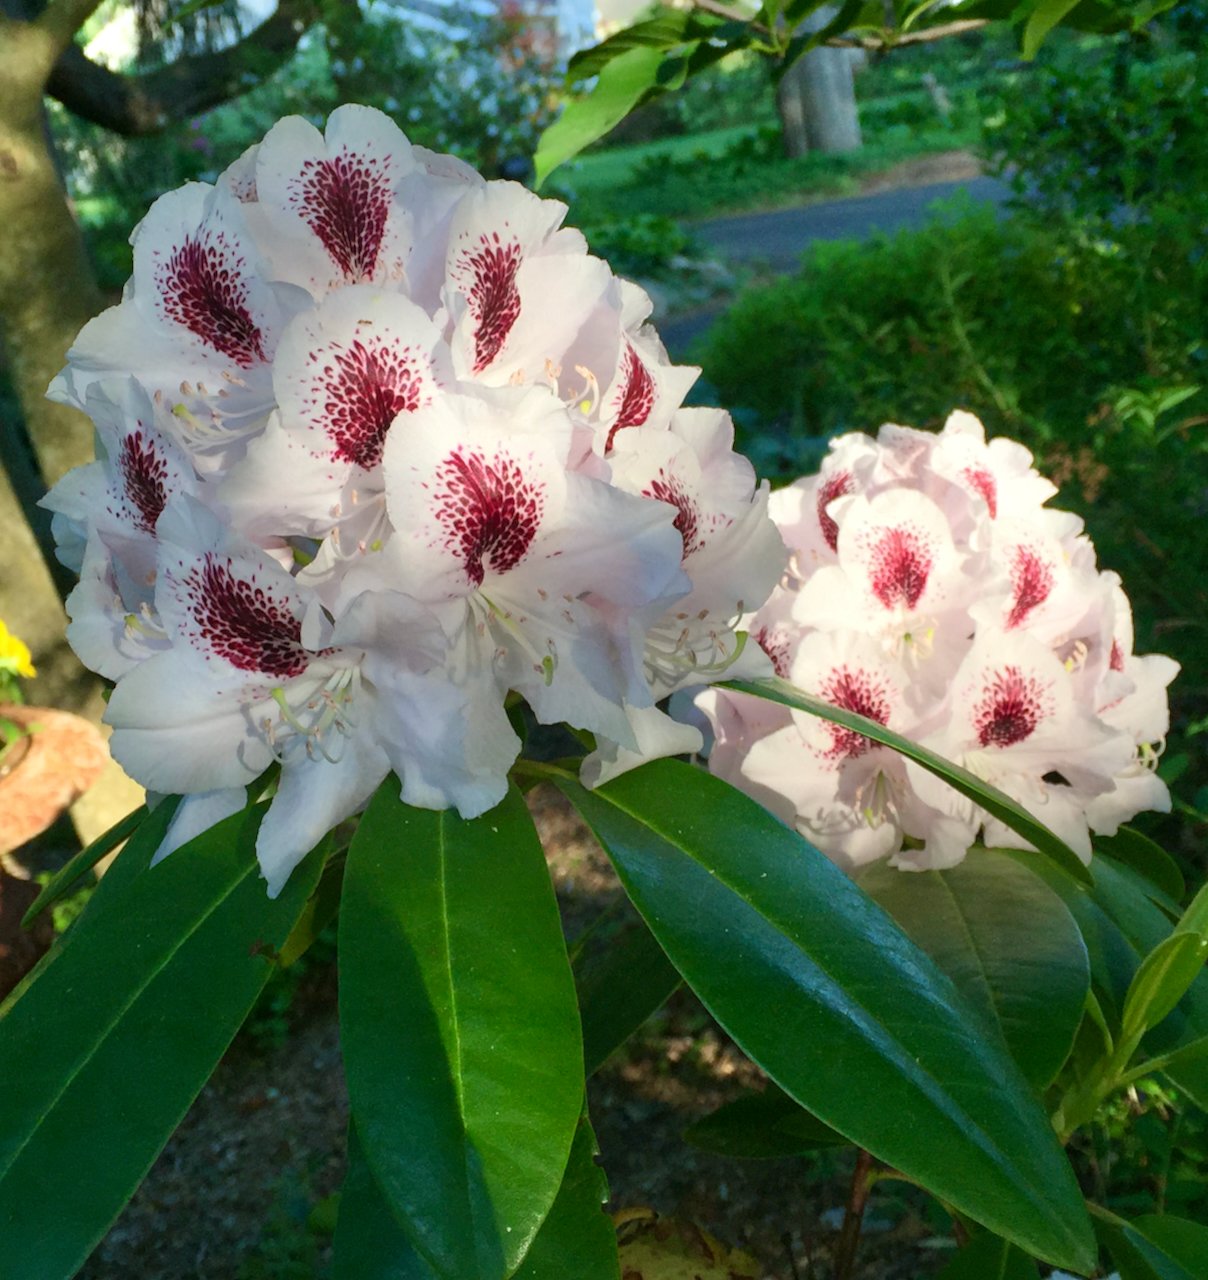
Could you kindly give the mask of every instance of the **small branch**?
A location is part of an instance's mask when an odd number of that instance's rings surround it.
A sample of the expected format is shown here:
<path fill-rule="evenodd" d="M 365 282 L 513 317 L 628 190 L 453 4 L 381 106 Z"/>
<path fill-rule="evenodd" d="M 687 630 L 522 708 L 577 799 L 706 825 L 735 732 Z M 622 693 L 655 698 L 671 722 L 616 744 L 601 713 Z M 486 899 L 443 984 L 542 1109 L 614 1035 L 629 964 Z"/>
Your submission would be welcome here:
<path fill-rule="evenodd" d="M 76 34 L 100 4 L 102 0 L 49 0 L 48 4 L 37 19 L 35 24 L 49 37 L 53 53 L 56 57 L 72 43 Z"/>
<path fill-rule="evenodd" d="M 834 1273 L 836 1280 L 849 1280 L 853 1273 L 855 1258 L 860 1239 L 863 1216 L 869 1192 L 869 1176 L 872 1166 L 872 1155 L 861 1148 L 857 1153 L 856 1162 L 852 1177 L 844 1218 L 835 1250 L 834 1261 Z"/>
<path fill-rule="evenodd" d="M 765 25 L 754 20 L 754 16 L 748 11 L 734 7 L 717 0 L 693 0 L 693 7 L 700 10 L 725 19 L 746 24 L 754 31 L 766 37 L 771 37 L 773 32 Z"/>
<path fill-rule="evenodd" d="M 127 75 L 111 71 L 89 60 L 77 45 L 67 45 L 51 72 L 46 91 L 76 115 L 126 136 L 141 136 L 157 132 L 174 122 L 187 119 L 245 92 L 289 60 L 306 28 L 319 16 L 319 0 L 281 0 L 275 12 L 240 41 L 222 50 L 189 56 L 142 75 Z M 82 6 L 87 0 L 69 0 Z"/>
<path fill-rule="evenodd" d="M 949 23 L 919 31 L 909 32 L 896 37 L 891 34 L 862 37 L 836 37 L 826 42 L 830 47 L 859 48 L 873 53 L 894 48 L 936 41 L 980 29 L 988 25 L 989 19 L 969 19 Z"/>

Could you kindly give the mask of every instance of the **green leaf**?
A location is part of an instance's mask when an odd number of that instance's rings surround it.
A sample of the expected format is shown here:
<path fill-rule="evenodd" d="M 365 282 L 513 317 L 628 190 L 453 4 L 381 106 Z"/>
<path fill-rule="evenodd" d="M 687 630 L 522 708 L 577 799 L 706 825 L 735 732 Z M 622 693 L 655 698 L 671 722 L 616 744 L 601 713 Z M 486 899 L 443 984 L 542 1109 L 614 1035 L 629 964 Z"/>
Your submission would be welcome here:
<path fill-rule="evenodd" d="M 1034 58 L 1045 38 L 1071 11 L 1077 7 L 1081 0 L 1040 0 L 1027 20 L 1022 39 L 1022 56 L 1026 61 Z"/>
<path fill-rule="evenodd" d="M 313 944 L 326 927 L 333 921 L 338 911 L 342 888 L 344 862 L 341 858 L 330 860 L 325 867 L 314 892 L 306 904 L 294 928 L 279 951 L 278 962 L 283 969 L 291 967 Z"/>
<path fill-rule="evenodd" d="M 111 864 L 89 898 L 80 917 L 66 933 L 56 937 L 51 949 L 0 1003 L 0 1018 L 20 999 L 26 990 L 57 957 L 78 931 L 83 920 L 104 910 L 106 903 L 116 896 L 135 878 L 146 870 L 166 831 L 177 804 L 178 797 L 168 797 L 142 823 Z"/>
<path fill-rule="evenodd" d="M 1138 1223 L 1129 1223 L 1100 1208 L 1095 1209 L 1095 1227 L 1100 1240 L 1108 1251 L 1120 1274 L 1121 1280 L 1203 1280 L 1204 1271 L 1197 1267 L 1188 1268 L 1183 1261 L 1140 1229 Z M 1199 1253 L 1197 1242 L 1192 1241 L 1192 1258 Z"/>
<path fill-rule="evenodd" d="M 603 1210 L 609 1194 L 606 1177 L 596 1161 L 598 1152 L 595 1135 L 585 1115 L 580 1121 L 561 1186 L 554 1204 L 515 1276 L 517 1280 L 620 1280 L 616 1233 L 611 1218 Z"/>
<path fill-rule="evenodd" d="M 568 62 L 567 84 L 576 84 L 601 74 L 610 63 L 633 49 L 644 48 L 660 51 L 676 47 L 685 39 L 694 19 L 698 22 L 703 15 L 693 15 L 690 10 L 661 7 L 651 18 L 618 31 L 599 44 L 578 52 Z"/>
<path fill-rule="evenodd" d="M 806 1154 L 826 1147 L 845 1144 L 846 1139 L 812 1115 L 774 1084 L 769 1084 L 764 1092 L 741 1097 L 723 1106 L 689 1128 L 684 1135 L 688 1141 L 701 1148 L 726 1157 L 748 1159 L 781 1158 Z"/>
<path fill-rule="evenodd" d="M 856 885 L 824 857 L 744 794 L 699 769 L 666 759 L 650 763 L 590 793 L 568 776 L 557 783 L 580 811 L 616 865 L 624 885 L 665 951 L 719 1022 L 791 1097 L 840 1133 L 918 1181 L 966 1214 L 1059 1266 L 1089 1270 L 1095 1256 L 1082 1198 L 1047 1118 L 1008 1055 L 984 1035 L 949 980 Z"/>
<path fill-rule="evenodd" d="M 132 1193 L 230 1042 L 271 973 L 270 953 L 284 941 L 319 875 L 322 858 L 315 853 L 296 871 L 277 900 L 269 900 L 254 857 L 254 839 L 262 809 L 219 823 L 156 867 L 96 894 L 55 959 L 8 1009 L 0 1024 L 0 1224 L 4 1272 L 22 1280 L 66 1280 L 77 1269 Z M 151 852 L 137 847 L 145 825 L 117 861 Z"/>
<path fill-rule="evenodd" d="M 1183 875 L 1176 862 L 1160 846 L 1140 832 L 1128 827 L 1121 827 L 1114 836 L 1094 838 L 1096 854 L 1105 853 L 1131 868 L 1145 878 L 1160 893 L 1156 901 L 1177 911 L 1186 889 Z"/>
<path fill-rule="evenodd" d="M 422 1260 L 395 1219 L 368 1166 L 354 1125 L 350 1124 L 348 1139 L 348 1167 L 340 1197 L 338 1218 L 333 1243 L 333 1280 L 436 1280 L 436 1273 Z"/>
<path fill-rule="evenodd" d="M 1172 933 L 1171 919 L 1143 892 L 1141 877 L 1129 868 L 1115 863 L 1109 858 L 1097 859 L 1096 881 L 1093 897 L 1095 903 L 1117 929 L 1134 956 L 1134 968 L 1140 964 L 1140 957 L 1149 953 Z M 1169 1053 L 1208 1034 L 1208 975 L 1200 973 L 1194 979 L 1175 1009 L 1145 1037 L 1144 1046 L 1148 1053 Z M 1208 1109 L 1208 1057 L 1196 1056 L 1190 1060 L 1171 1065 L 1165 1073 L 1202 1108 Z M 1201 901 L 1198 897 L 1190 918 L 1196 918 Z"/>
<path fill-rule="evenodd" d="M 1038 1272 L 1035 1261 L 1009 1242 L 990 1233 L 983 1233 L 971 1240 L 938 1276 L 937 1280 L 1038 1280 Z"/>
<path fill-rule="evenodd" d="M 949 870 L 907 874 L 879 861 L 860 872 L 856 880 L 952 980 L 969 1004 L 982 1015 L 990 1034 L 1000 1037 L 1029 1081 L 1039 1089 L 1049 1085 L 1067 1058 L 1081 1019 L 1090 982 L 1088 953 L 1076 923 L 1059 896 L 1040 879 L 1005 853 L 976 846 L 961 864 Z"/>
<path fill-rule="evenodd" d="M 1208 952 L 1208 940 L 1201 934 L 1189 931 L 1178 931 L 1162 941 L 1145 957 L 1133 980 L 1126 997 L 1122 1020 L 1124 1036 L 1138 1035 L 1162 1022 L 1173 1010 L 1196 978 L 1202 973 Z"/>
<path fill-rule="evenodd" d="M 22 927 L 27 927 L 44 909 L 64 896 L 104 857 L 135 832 L 148 815 L 148 808 L 143 804 L 126 816 L 69 860 L 43 888 L 22 919 Z"/>
<path fill-rule="evenodd" d="M 1133 1230 L 1155 1245 L 1193 1276 L 1208 1277 L 1208 1226 L 1168 1215 L 1145 1215 L 1134 1220 L 1131 1224 Z"/>
<path fill-rule="evenodd" d="M 584 951 L 575 961 L 574 970 L 582 1021 L 586 1075 L 592 1075 L 670 996 L 682 980 L 643 921 L 637 919 L 625 922 L 602 949 Z"/>
<path fill-rule="evenodd" d="M 568 101 L 560 117 L 542 134 L 534 159 L 537 189 L 541 186 L 552 171 L 614 128 L 656 84 L 664 54 L 659 48 L 635 47 L 610 60 L 600 71 L 596 85 L 586 96 Z"/>
<path fill-rule="evenodd" d="M 893 749 L 939 777 L 1060 865 L 1068 874 L 1081 883 L 1089 884 L 1093 881 L 1086 867 L 1070 848 L 1009 796 L 966 770 L 870 719 L 834 706 L 777 677 L 759 680 L 726 682 L 722 687 L 764 698 L 820 717 L 856 731 Z"/>
<path fill-rule="evenodd" d="M 340 1028 L 353 1116 L 372 1174 L 409 1240 L 435 1272 L 448 1280 L 498 1280 L 515 1269 L 555 1198 L 580 1114 L 584 1087 L 582 1044 L 573 983 L 545 858 L 523 799 L 514 789 L 500 806 L 474 821 L 402 805 L 396 780 L 387 779 L 364 814 L 348 852 L 340 917 Z"/>

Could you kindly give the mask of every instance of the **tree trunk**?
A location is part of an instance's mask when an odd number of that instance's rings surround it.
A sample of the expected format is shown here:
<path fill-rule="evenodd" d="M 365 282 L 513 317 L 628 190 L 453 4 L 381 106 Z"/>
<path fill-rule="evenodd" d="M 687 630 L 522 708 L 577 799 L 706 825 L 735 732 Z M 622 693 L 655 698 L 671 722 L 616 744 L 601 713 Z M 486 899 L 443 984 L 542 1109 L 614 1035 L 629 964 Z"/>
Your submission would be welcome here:
<path fill-rule="evenodd" d="M 5 553 L 0 559 L 0 616 L 32 649 L 39 674 L 28 690 L 30 701 L 76 712 L 98 721 L 104 709 L 100 681 L 81 666 L 64 639 L 66 617 L 46 560 L 14 485 L 19 484 L 27 504 L 69 469 L 93 459 L 93 426 L 83 413 L 45 400 L 46 385 L 64 365 L 66 351 L 81 326 L 100 309 L 102 301 L 81 235 L 70 211 L 44 126 L 42 87 L 48 68 L 45 35 L 29 24 L 7 23 L 0 38 L 0 298 L 0 331 L 12 383 L 36 458 L 39 477 L 22 461 L 26 446 L 17 421 L 0 422 L 0 455 L 11 469 L 13 483 L 0 466 L 0 528 L 4 529 Z M 95 837 L 139 803 L 140 791 L 111 761 L 101 780 L 72 810 L 81 841 Z"/>
<path fill-rule="evenodd" d="M 80 232 L 66 200 L 44 126 L 41 88 L 46 72 L 39 54 L 45 37 L 29 24 L 8 24 L 0 50 L 0 288 L 0 314 L 10 374 L 43 480 L 49 486 L 68 470 L 93 458 L 93 432 L 83 413 L 45 400 L 46 385 L 64 365 L 66 351 L 83 324 L 100 310 L 102 301 Z M 14 447 L 11 424 L 4 444 L 7 455 Z"/>
<path fill-rule="evenodd" d="M 802 157 L 809 152 L 838 153 L 859 149 L 862 144 L 854 87 L 853 50 L 822 46 L 811 50 L 796 61 L 785 74 L 778 89 L 777 100 L 781 120 L 785 153 L 790 158 Z M 829 6 L 813 12 L 802 27 L 801 31 L 817 31 L 832 20 L 838 10 Z"/>

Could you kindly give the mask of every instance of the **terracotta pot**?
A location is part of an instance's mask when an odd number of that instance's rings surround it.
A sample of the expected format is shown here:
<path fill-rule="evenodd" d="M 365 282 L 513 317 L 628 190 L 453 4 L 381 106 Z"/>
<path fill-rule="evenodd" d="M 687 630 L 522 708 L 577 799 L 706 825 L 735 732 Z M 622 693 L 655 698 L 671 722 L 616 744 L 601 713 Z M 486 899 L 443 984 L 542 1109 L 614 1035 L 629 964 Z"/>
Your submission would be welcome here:
<path fill-rule="evenodd" d="M 28 735 L 0 762 L 0 859 L 7 871 L 22 876 L 21 866 L 6 857 L 50 826 L 99 776 L 108 758 L 108 747 L 98 728 L 79 716 L 52 709 L 19 705 L 0 705 L 0 717 L 28 729 Z"/>

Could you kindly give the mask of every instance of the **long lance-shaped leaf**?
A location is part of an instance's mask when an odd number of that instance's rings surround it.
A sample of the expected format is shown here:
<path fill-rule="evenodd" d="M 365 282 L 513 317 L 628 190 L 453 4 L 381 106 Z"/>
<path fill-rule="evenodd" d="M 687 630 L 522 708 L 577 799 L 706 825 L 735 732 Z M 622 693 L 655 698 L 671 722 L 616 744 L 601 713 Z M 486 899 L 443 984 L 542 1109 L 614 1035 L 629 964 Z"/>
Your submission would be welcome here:
<path fill-rule="evenodd" d="M 26 927 L 48 906 L 57 901 L 72 889 L 99 861 L 132 835 L 148 816 L 147 806 L 142 805 L 131 812 L 84 848 L 67 862 L 42 889 L 23 917 L 21 926 Z"/>
<path fill-rule="evenodd" d="M 832 705 L 779 678 L 772 677 L 760 680 L 727 682 L 723 687 L 775 702 L 819 717 L 853 730 L 898 752 L 943 780 L 1056 862 L 1075 879 L 1087 885 L 1093 883 L 1091 874 L 1072 849 L 1008 795 L 970 772 L 871 719 Z"/>
<path fill-rule="evenodd" d="M 348 1169 L 340 1195 L 339 1214 L 333 1244 L 333 1280 L 437 1280 L 436 1274 L 417 1252 L 395 1218 L 367 1163 L 354 1125 L 350 1125 L 348 1139 Z"/>
<path fill-rule="evenodd" d="M 999 1034 L 1026 1077 L 1037 1088 L 1047 1087 L 1066 1060 L 1082 1017 L 1090 980 L 1088 953 L 1077 924 L 1059 896 L 1027 868 L 1000 851 L 976 847 L 961 864 L 948 870 L 906 874 L 878 861 L 857 874 L 857 882 L 950 977 L 967 1001 L 984 1016 L 991 1034 Z"/>
<path fill-rule="evenodd" d="M 445 1280 L 500 1280 L 516 1268 L 555 1199 L 580 1115 L 584 1086 L 582 1042 L 572 977 L 545 858 L 524 801 L 514 789 L 500 806 L 474 821 L 402 805 L 396 780 L 387 779 L 365 813 L 348 852 L 340 917 L 340 1009 L 343 1050 L 354 1121 L 370 1169 L 396 1220 L 427 1265 Z"/>
<path fill-rule="evenodd" d="M 560 1189 L 552 1207 L 515 1275 L 517 1280 L 620 1280 L 615 1228 L 603 1208 L 608 1195 L 606 1178 L 595 1162 L 596 1142 L 586 1115 L 580 1120 Z M 354 1125 L 349 1128 L 349 1168 L 341 1194 L 339 1216 L 334 1242 L 334 1280 L 437 1280 L 437 1275 L 416 1251 L 395 1218 L 366 1161 Z"/>
<path fill-rule="evenodd" d="M 615 1227 L 604 1209 L 609 1193 L 604 1171 L 596 1163 L 597 1147 L 595 1134 L 585 1114 L 580 1122 L 557 1199 L 515 1276 L 517 1280 L 621 1280 Z"/>
<path fill-rule="evenodd" d="M 1006 1052 L 986 1036 L 950 981 L 854 883 L 799 836 L 722 780 L 677 761 L 656 761 L 590 792 L 567 774 L 557 782 L 600 839 L 635 904 L 685 979 L 738 1044 L 791 1096 L 838 1132 L 900 1169 L 966 1214 L 1035 1254 L 1074 1271 L 1090 1271 L 1095 1254 L 1082 1197 L 1047 1117 Z"/>
<path fill-rule="evenodd" d="M 277 900 L 268 899 L 252 850 L 260 811 L 235 816 L 206 832 L 162 863 L 101 896 L 71 930 L 69 944 L 7 1010 L 0 1024 L 0 1272 L 27 1280 L 64 1280 L 73 1275 L 134 1190 L 232 1039 L 272 971 L 271 952 L 285 940 L 318 877 L 322 858 L 316 853 L 297 869 Z"/>
<path fill-rule="evenodd" d="M 650 1016 L 662 1006 L 680 984 L 681 978 L 643 921 L 634 917 L 608 938 L 606 946 L 586 952 L 575 961 L 574 970 L 583 1027 L 585 1070 L 590 1077 Z"/>

